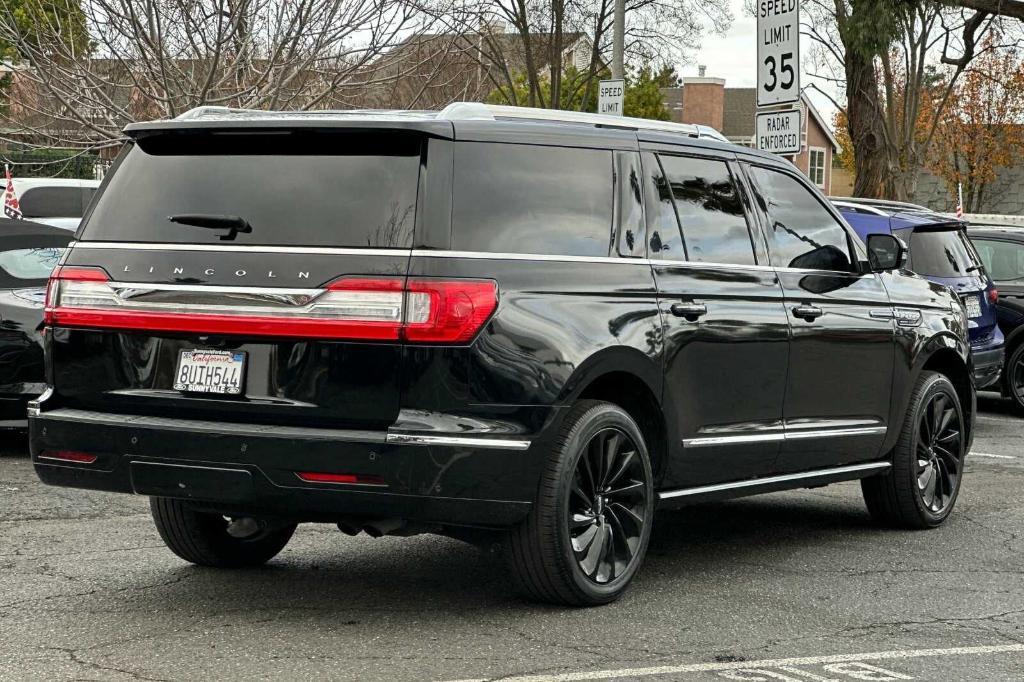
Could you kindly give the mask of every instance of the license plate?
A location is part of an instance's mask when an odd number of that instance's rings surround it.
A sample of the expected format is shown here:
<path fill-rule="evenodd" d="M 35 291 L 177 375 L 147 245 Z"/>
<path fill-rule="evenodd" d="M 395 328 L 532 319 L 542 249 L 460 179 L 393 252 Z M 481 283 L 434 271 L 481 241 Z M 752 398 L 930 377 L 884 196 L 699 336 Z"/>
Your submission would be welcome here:
<path fill-rule="evenodd" d="M 246 353 L 238 351 L 197 350 L 184 350 L 180 352 L 173 388 L 179 391 L 216 394 L 241 395 L 246 358 Z"/>
<path fill-rule="evenodd" d="M 976 318 L 981 317 L 982 314 L 980 300 L 978 296 L 967 296 L 963 298 L 967 312 L 969 318 Z"/>

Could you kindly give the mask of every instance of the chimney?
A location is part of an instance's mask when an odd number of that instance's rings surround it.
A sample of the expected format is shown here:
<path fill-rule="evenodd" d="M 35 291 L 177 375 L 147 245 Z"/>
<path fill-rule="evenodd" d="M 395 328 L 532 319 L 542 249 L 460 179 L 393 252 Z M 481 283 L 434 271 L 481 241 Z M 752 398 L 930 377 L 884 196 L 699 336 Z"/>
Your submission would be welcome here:
<path fill-rule="evenodd" d="M 700 76 L 696 77 L 683 78 L 682 107 L 681 122 L 686 123 L 706 125 L 719 131 L 723 129 L 724 115 L 724 99 L 725 79 L 705 77 L 706 68 L 700 65 L 699 70 Z"/>
<path fill-rule="evenodd" d="M 698 77 L 703 79 L 706 75 L 706 65 L 698 65 Z"/>

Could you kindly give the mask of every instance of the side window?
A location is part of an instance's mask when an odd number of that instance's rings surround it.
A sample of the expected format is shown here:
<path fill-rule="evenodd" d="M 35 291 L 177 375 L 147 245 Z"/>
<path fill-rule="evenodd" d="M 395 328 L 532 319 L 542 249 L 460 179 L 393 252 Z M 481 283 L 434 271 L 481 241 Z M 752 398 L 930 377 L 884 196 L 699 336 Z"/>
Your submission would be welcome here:
<path fill-rule="evenodd" d="M 639 154 L 635 152 L 615 151 L 616 214 L 618 235 L 618 254 L 627 257 L 641 257 L 645 255 L 644 242 L 646 231 L 643 209 L 642 188 L 642 173 Z"/>
<path fill-rule="evenodd" d="M 642 156 L 648 240 L 649 244 L 649 257 L 653 259 L 670 260 L 686 260 L 686 255 L 684 249 L 669 185 L 658 159 L 654 154 L 645 151 Z"/>
<path fill-rule="evenodd" d="M 42 186 L 26 190 L 20 199 L 20 205 L 25 218 L 45 218 L 56 217 L 79 218 L 83 216 L 82 191 L 80 187 L 58 186 Z"/>
<path fill-rule="evenodd" d="M 509 144 L 464 142 L 456 145 L 455 158 L 452 227 L 453 250 L 608 257 L 612 243 L 613 205 L 613 163 L 611 151 Z"/>
<path fill-rule="evenodd" d="M 1024 281 L 1024 244 L 999 240 L 972 239 L 973 243 L 981 258 L 986 270 L 993 281 L 998 282 Z"/>
<path fill-rule="evenodd" d="M 680 222 L 687 255 L 689 261 L 737 264 L 755 264 L 754 252 L 740 194 L 725 162 L 720 160 L 660 155 Z"/>
<path fill-rule="evenodd" d="M 757 200 L 768 219 L 768 236 L 773 264 L 779 267 L 841 271 L 853 271 L 847 232 L 822 205 L 813 193 L 793 177 L 782 172 L 756 166 L 750 168 Z"/>

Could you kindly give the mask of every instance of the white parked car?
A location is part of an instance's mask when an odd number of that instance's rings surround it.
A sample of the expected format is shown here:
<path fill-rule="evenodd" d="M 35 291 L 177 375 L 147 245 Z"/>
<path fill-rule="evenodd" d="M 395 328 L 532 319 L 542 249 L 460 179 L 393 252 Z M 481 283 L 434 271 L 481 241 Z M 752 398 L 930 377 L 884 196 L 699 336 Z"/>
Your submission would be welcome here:
<path fill-rule="evenodd" d="M 47 224 L 70 230 L 76 230 L 87 207 L 100 183 L 98 180 L 54 178 L 20 178 L 14 177 L 13 182 L 24 219 Z"/>

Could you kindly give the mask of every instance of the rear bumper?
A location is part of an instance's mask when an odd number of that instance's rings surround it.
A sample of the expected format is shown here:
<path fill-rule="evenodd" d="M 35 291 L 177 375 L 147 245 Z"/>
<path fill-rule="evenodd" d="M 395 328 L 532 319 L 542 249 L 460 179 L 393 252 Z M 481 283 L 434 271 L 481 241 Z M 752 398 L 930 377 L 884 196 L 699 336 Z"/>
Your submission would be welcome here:
<path fill-rule="evenodd" d="M 30 448 L 36 472 L 43 482 L 54 485 L 188 499 L 210 509 L 307 521 L 334 521 L 353 518 L 399 518 L 417 522 L 472 526 L 497 527 L 515 524 L 529 512 L 536 484 L 536 468 L 531 465 L 532 446 L 529 440 L 306 428 L 211 422 L 113 414 L 58 408 L 29 417 Z M 298 471 L 380 477 L 382 485 L 311 483 L 299 479 Z M 97 455 L 90 464 L 67 462 L 45 456 L 47 451 L 70 450 Z"/>
<path fill-rule="evenodd" d="M 972 356 L 975 386 L 979 389 L 983 389 L 997 383 L 1001 374 L 1004 356 L 1004 347 L 1001 345 L 995 348 L 984 350 L 972 350 Z"/>

